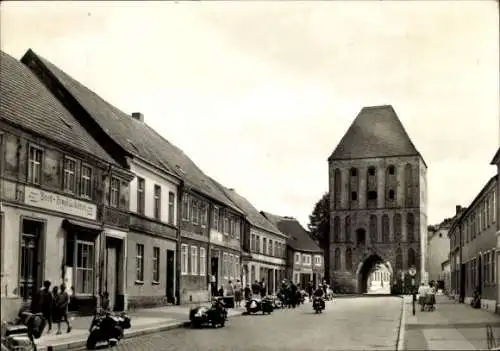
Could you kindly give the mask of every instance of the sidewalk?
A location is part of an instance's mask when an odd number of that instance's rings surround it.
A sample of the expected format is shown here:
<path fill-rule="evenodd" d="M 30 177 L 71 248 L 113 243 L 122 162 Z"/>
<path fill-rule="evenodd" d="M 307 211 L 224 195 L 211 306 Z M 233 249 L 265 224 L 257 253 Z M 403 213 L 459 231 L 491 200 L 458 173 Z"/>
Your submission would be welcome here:
<path fill-rule="evenodd" d="M 416 307 L 416 316 L 412 315 L 412 296 L 405 296 L 404 340 L 404 350 L 487 350 L 486 329 L 487 324 L 492 325 L 497 339 L 500 339 L 500 316 L 480 309 L 474 309 L 469 305 L 457 303 L 445 296 L 436 296 L 436 310 L 433 312 L 421 312 L 419 304 Z"/>
<path fill-rule="evenodd" d="M 125 338 L 128 338 L 178 328 L 184 326 L 189 320 L 189 310 L 196 305 L 188 306 L 170 306 L 147 309 L 140 309 L 130 312 L 131 321 L 132 327 L 125 331 Z M 66 333 L 65 323 L 62 327 L 63 334 L 59 335 L 55 334 L 57 328 L 53 325 L 53 330 L 51 334 L 44 334 L 41 338 L 37 340 L 37 346 L 38 350 L 46 350 L 48 346 L 52 346 L 53 350 L 66 350 L 73 348 L 85 346 L 86 340 L 88 336 L 88 331 L 92 318 L 91 316 L 76 317 L 71 323 L 72 327 L 71 333 Z M 245 311 L 244 308 L 228 309 L 228 316 L 231 317 L 240 315 Z M 210 305 L 208 303 L 200 305 Z"/>

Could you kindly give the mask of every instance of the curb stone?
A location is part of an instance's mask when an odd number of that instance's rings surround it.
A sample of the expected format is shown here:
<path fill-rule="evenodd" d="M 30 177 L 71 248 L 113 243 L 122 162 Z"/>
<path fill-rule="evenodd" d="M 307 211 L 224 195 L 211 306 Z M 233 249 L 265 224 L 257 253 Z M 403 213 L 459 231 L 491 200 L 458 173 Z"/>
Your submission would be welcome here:
<path fill-rule="evenodd" d="M 400 318 L 400 323 L 396 347 L 396 351 L 403 351 L 404 349 L 405 339 L 405 335 L 406 321 L 405 323 L 406 317 L 406 304 L 404 296 L 400 296 L 402 301 L 402 308 Z"/>
<path fill-rule="evenodd" d="M 190 326 L 190 321 L 181 321 L 179 322 L 173 322 L 166 324 L 156 326 L 148 327 L 142 329 L 132 330 L 125 331 L 123 339 L 128 339 L 132 338 L 166 331 L 185 327 Z M 86 337 L 85 339 L 58 343 L 53 341 L 52 345 L 42 346 L 44 347 L 38 347 L 39 350 L 50 350 L 55 351 L 70 350 L 81 349 L 86 347 Z M 241 316 L 243 312 L 238 312 L 230 316 L 229 318 Z"/>

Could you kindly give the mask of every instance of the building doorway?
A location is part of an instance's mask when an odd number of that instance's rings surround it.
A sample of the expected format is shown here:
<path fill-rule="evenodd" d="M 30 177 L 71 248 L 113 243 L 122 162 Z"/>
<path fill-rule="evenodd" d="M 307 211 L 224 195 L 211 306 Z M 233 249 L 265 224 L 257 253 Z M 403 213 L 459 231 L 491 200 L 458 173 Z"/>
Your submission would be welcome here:
<path fill-rule="evenodd" d="M 218 272 L 219 261 L 218 257 L 211 257 L 211 286 L 212 296 L 216 296 L 217 295 L 218 287 L 219 287 Z"/>
<path fill-rule="evenodd" d="M 167 249 L 166 264 L 166 292 L 167 302 L 171 303 L 175 303 L 175 251 Z"/>
<path fill-rule="evenodd" d="M 109 295 L 109 306 L 111 310 L 120 310 L 119 302 L 117 304 L 117 296 L 119 293 L 119 266 L 120 268 L 119 259 L 119 252 L 122 244 L 122 240 L 111 237 L 106 237 L 106 255 L 105 259 L 106 265 L 106 276 L 105 289 Z"/>
<path fill-rule="evenodd" d="M 41 241 L 44 224 L 43 222 L 29 219 L 22 219 L 21 229 L 20 258 L 19 291 L 19 295 L 25 300 L 31 299 L 34 293 L 40 288 L 43 274 L 42 267 Z"/>

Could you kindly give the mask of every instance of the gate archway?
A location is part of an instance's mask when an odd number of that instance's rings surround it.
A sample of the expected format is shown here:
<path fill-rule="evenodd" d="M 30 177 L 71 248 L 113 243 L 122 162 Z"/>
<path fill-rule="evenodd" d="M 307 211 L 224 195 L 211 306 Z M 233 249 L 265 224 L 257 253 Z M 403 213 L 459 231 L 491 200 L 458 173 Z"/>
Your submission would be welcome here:
<path fill-rule="evenodd" d="M 384 266 L 387 270 L 391 276 L 390 281 L 392 281 L 393 272 L 391 264 L 387 261 L 383 259 L 380 255 L 374 253 L 365 258 L 358 266 L 357 272 L 358 288 L 358 293 L 368 293 L 368 280 L 372 272 L 376 270 L 380 266 Z"/>

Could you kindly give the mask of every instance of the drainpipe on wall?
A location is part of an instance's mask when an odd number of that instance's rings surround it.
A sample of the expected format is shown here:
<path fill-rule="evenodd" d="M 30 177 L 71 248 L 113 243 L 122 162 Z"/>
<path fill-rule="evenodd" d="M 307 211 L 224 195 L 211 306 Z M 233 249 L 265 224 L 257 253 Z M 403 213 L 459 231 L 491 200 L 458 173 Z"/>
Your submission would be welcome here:
<path fill-rule="evenodd" d="M 211 237 L 210 233 L 212 225 L 213 216 L 211 215 L 213 210 L 213 205 L 210 201 L 208 204 L 207 224 L 208 230 L 208 240 L 206 258 L 206 271 L 205 269 L 206 275 L 206 285 L 208 293 L 208 301 L 212 300 L 211 299 L 211 295 L 213 294 L 212 290 L 211 281 L 212 274 L 211 269 L 211 241 Z"/>
<path fill-rule="evenodd" d="M 183 179 L 181 181 L 178 188 L 177 205 L 177 238 L 175 268 L 176 275 L 175 278 L 175 287 L 176 285 L 175 294 L 175 304 L 180 306 L 181 302 L 181 249 L 181 239 L 182 209 L 182 201 L 185 190 L 184 187 L 185 187 Z"/>

